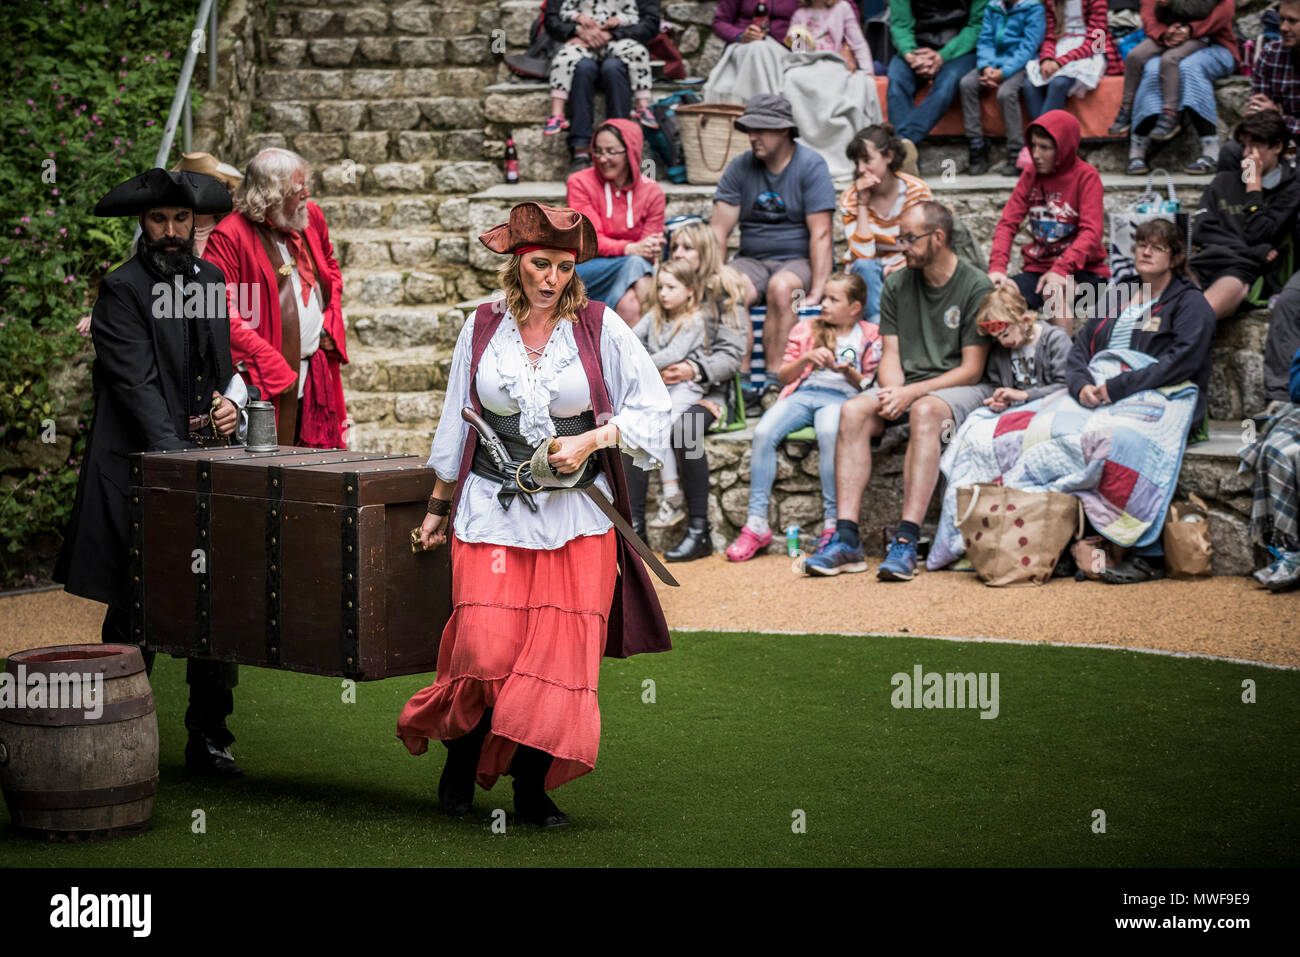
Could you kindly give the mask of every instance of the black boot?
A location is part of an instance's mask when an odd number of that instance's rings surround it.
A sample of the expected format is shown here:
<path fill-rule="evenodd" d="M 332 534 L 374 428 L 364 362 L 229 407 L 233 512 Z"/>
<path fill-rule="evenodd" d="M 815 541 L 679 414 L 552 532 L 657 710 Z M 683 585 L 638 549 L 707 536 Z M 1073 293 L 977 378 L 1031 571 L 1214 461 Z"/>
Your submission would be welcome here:
<path fill-rule="evenodd" d="M 987 144 L 982 141 L 971 141 L 969 147 L 969 153 L 968 174 L 972 176 L 981 176 L 987 171 L 989 150 Z"/>
<path fill-rule="evenodd" d="M 245 777 L 245 772 L 233 759 L 228 744 L 221 743 L 198 731 L 191 731 L 185 751 L 185 766 L 187 771 L 211 777 L 236 779 Z"/>
<path fill-rule="evenodd" d="M 631 523 L 633 530 L 642 541 L 648 541 L 647 536 L 647 528 L 644 516 L 638 519 L 634 517 Z"/>
<path fill-rule="evenodd" d="M 540 827 L 555 827 L 570 824 L 570 819 L 547 796 L 544 785 L 546 775 L 552 762 L 552 756 L 540 750 L 521 745 L 517 749 L 508 771 L 513 777 L 514 803 L 517 818 Z"/>
<path fill-rule="evenodd" d="M 712 554 L 714 550 L 711 538 L 711 529 L 707 520 L 691 517 L 685 537 L 675 548 L 665 553 L 665 560 L 669 562 L 689 561 L 705 557 Z"/>
<path fill-rule="evenodd" d="M 449 753 L 437 788 L 439 810 L 445 815 L 460 817 L 471 812 L 477 770 L 483 743 L 491 723 L 491 709 L 489 708 L 472 731 L 458 738 L 442 741 Z"/>

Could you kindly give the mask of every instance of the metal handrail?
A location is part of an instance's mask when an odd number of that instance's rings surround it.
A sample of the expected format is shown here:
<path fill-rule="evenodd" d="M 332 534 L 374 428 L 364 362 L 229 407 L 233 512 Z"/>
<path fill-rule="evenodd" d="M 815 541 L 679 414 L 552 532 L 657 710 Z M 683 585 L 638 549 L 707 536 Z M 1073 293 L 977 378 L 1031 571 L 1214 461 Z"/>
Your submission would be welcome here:
<path fill-rule="evenodd" d="M 183 146 L 186 152 L 190 152 L 192 133 L 192 122 L 190 104 L 190 87 L 196 61 L 206 35 L 209 61 L 208 66 L 208 88 L 215 88 L 217 80 L 217 9 L 216 0 L 201 0 L 194 30 L 191 32 L 187 52 L 163 132 L 163 139 L 155 158 L 154 167 L 164 166 L 174 141 L 177 124 L 184 112 Z"/>

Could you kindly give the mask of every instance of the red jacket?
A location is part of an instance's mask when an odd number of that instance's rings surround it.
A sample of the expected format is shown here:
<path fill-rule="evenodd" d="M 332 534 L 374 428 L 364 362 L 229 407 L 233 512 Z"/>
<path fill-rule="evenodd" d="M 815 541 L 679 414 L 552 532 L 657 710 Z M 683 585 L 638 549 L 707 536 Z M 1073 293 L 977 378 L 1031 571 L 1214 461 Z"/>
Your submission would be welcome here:
<path fill-rule="evenodd" d="M 289 365 L 281 355 L 281 321 L 277 279 L 250 221 L 238 211 L 223 218 L 209 237 L 202 257 L 220 267 L 227 280 L 232 358 L 247 365 L 247 381 L 259 389 L 263 398 L 275 402 L 278 417 L 279 395 L 297 382 L 298 369 Z M 332 382 L 328 385 L 336 401 L 330 403 L 335 409 L 344 410 L 339 365 L 348 362 L 341 306 L 343 287 L 341 272 L 333 252 L 323 212 L 315 203 L 308 202 L 308 225 L 303 235 L 317 264 L 323 289 L 319 290 L 324 306 L 324 330 L 335 342 L 340 354 L 327 354 Z M 239 308 L 241 302 L 251 307 L 252 315 L 245 315 Z M 307 402 L 313 392 L 310 380 L 302 401 Z M 241 284 L 252 284 L 252 289 L 241 290 Z M 341 434 L 346 412 L 338 423 Z"/>
<path fill-rule="evenodd" d="M 1190 25 L 1192 38 L 1205 38 L 1211 43 L 1226 47 L 1232 54 L 1237 65 L 1240 61 L 1240 52 L 1233 26 L 1235 15 L 1235 0 L 1221 0 L 1204 19 L 1182 21 Z M 1173 22 L 1181 21 L 1176 4 L 1171 4 L 1166 15 L 1173 14 L 1169 23 L 1157 18 L 1155 0 L 1141 0 L 1140 13 L 1144 31 L 1147 37 L 1158 42 L 1160 38 Z"/>
<path fill-rule="evenodd" d="M 627 147 L 627 156 L 632 174 L 632 183 L 629 187 L 615 188 L 601 176 L 597 167 L 592 166 L 568 178 L 567 202 L 570 207 L 586 216 L 592 222 L 598 237 L 598 255 L 602 257 L 623 256 L 628 243 L 664 231 L 666 199 L 662 188 L 651 178 L 641 173 L 643 138 L 640 125 L 624 119 L 615 119 L 607 121 L 618 129 Z M 594 157 L 595 139 L 593 135 L 591 146 Z"/>
<path fill-rule="evenodd" d="M 1038 127 L 1057 143 L 1057 162 L 1054 171 L 1041 177 L 1031 168 L 1021 174 L 994 232 L 989 270 L 1006 273 L 1015 236 L 1028 215 L 1033 239 L 1022 248 L 1025 271 L 1036 273 L 1051 271 L 1067 276 L 1084 269 L 1100 276 L 1110 276 L 1104 238 L 1104 190 L 1099 172 L 1077 155 L 1081 134 L 1077 118 L 1063 110 L 1050 110 L 1029 126 L 1028 133 Z"/>
<path fill-rule="evenodd" d="M 1063 66 L 1070 62 L 1091 56 L 1097 39 L 1104 40 L 1107 62 L 1106 75 L 1124 74 L 1124 62 L 1120 55 L 1108 28 L 1108 0 L 1082 0 L 1085 26 L 1091 40 L 1058 57 L 1056 53 L 1056 42 L 1055 3 L 1051 0 L 1044 0 L 1043 4 L 1046 14 L 1046 34 L 1039 51 L 1039 60 L 1053 59 Z"/>

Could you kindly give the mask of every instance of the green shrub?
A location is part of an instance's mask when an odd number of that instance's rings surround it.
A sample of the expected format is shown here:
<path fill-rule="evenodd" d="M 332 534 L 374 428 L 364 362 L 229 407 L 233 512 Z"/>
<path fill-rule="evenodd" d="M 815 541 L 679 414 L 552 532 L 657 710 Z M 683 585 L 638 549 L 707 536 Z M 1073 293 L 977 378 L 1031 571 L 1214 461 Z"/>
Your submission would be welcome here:
<path fill-rule="evenodd" d="M 111 187 L 152 166 L 199 5 L 158 0 L 102 0 L 98 3 L 47 0 L 11 6 L 0 24 L 0 43 L 9 64 L 0 81 L 0 225 L 7 241 L 0 248 L 0 587 L 47 575 L 71 511 L 92 406 L 83 391 L 92 354 L 89 341 L 76 331 L 76 322 L 90 311 L 99 279 L 127 256 L 135 223 L 128 219 L 96 219 L 92 207 Z"/>

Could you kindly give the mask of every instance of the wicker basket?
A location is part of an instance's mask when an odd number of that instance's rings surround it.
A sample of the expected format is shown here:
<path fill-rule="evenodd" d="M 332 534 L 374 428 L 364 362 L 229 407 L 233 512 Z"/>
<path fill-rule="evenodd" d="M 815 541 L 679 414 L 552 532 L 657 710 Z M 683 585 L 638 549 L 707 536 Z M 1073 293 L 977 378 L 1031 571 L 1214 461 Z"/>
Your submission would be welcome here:
<path fill-rule="evenodd" d="M 734 128 L 734 122 L 745 110 L 740 104 L 710 103 L 678 105 L 676 111 L 685 157 L 688 183 L 699 185 L 716 184 L 733 158 L 750 149 L 748 135 Z"/>

